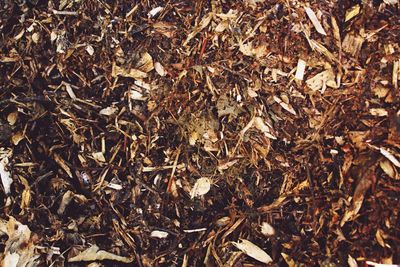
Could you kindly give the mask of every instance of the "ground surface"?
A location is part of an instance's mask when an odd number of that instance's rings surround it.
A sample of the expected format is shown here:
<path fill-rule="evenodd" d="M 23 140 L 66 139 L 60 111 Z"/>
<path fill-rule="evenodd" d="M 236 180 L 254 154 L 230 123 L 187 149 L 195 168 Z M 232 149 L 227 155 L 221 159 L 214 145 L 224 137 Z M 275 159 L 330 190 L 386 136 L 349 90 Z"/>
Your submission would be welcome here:
<path fill-rule="evenodd" d="M 6 0 L 0 4 L 0 127 L 2 186 L 0 190 L 1 224 L 3 258 L 19 264 L 36 261 L 43 266 L 63 266 L 76 259 L 67 266 L 87 266 L 82 260 L 96 260 L 91 266 L 139 266 L 259 266 L 272 260 L 272 265 L 364 266 L 366 260 L 384 263 L 400 263 L 399 167 L 400 151 L 399 81 L 400 73 L 400 15 L 398 1 L 283 1 L 275 0 L 219 1 L 127 1 L 89 0 L 61 1 L 28 0 L 24 3 Z M 110 253 L 102 258 L 115 260 L 101 261 L 99 252 L 86 256 L 79 253 L 94 245 Z"/>

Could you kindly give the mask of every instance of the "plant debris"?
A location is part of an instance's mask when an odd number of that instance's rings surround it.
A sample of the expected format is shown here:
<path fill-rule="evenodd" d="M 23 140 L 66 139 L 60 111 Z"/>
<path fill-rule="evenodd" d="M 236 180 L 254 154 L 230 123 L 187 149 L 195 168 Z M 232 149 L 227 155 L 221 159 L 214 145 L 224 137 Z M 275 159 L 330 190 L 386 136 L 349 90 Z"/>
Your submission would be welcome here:
<path fill-rule="evenodd" d="M 0 258 L 4 266 L 228 266 L 333 266 L 400 265 L 399 191 L 400 185 L 400 92 L 400 17 L 398 0 L 330 1 L 281 0 L 207 1 L 48 0 L 3 1 L 0 5 L 0 228 L 1 239 Z"/>

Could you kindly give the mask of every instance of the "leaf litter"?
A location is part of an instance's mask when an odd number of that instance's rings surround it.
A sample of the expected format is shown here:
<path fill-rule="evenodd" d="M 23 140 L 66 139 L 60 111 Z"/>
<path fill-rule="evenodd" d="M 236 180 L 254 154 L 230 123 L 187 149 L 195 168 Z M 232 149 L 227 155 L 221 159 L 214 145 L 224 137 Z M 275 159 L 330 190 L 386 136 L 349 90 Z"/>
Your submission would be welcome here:
<path fill-rule="evenodd" d="M 282 266 L 327 266 L 396 265 L 400 264 L 399 222 L 400 114 L 399 108 L 400 46 L 398 1 L 280 1 L 276 0 L 210 1 L 10 1 L 6 0 L 0 7 L 0 174 L 1 260 L 4 266 L 84 266 L 146 266 L 258 266 L 262 264 Z"/>

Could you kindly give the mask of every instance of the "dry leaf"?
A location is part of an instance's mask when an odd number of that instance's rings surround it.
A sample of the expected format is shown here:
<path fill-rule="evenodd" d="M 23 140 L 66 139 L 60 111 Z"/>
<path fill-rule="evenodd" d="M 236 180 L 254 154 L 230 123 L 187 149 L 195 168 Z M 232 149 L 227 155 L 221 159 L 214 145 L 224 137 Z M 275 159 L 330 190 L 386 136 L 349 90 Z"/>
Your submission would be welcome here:
<path fill-rule="evenodd" d="M 72 173 L 69 167 L 62 158 L 58 154 L 54 153 L 53 158 L 54 156 L 54 159 L 59 166 L 67 173 L 70 178 L 73 178 Z"/>
<path fill-rule="evenodd" d="M 142 79 L 147 77 L 147 74 L 144 72 L 140 70 L 132 68 L 129 70 L 127 70 L 116 65 L 115 61 L 112 66 L 112 77 L 116 78 L 117 77 L 119 76 L 132 78 L 137 79 Z"/>
<path fill-rule="evenodd" d="M 134 100 L 143 101 L 147 99 L 147 97 L 146 97 L 140 92 L 136 90 L 132 89 L 131 88 L 129 95 L 130 99 Z"/>
<path fill-rule="evenodd" d="M 116 107 L 110 107 L 112 106 L 105 108 L 101 110 L 100 110 L 99 114 L 101 115 L 110 116 L 116 114 L 118 112 L 118 108 Z"/>
<path fill-rule="evenodd" d="M 155 230 L 151 232 L 150 236 L 153 237 L 163 239 L 168 237 L 169 233 L 168 233 L 164 231 Z"/>
<path fill-rule="evenodd" d="M 371 266 L 378 267 L 400 267 L 400 265 L 394 264 L 385 264 L 377 263 L 370 261 L 366 261 L 366 264 Z"/>
<path fill-rule="evenodd" d="M 381 160 L 379 164 L 380 164 L 381 169 L 391 178 L 395 179 L 399 179 L 398 174 L 396 170 L 397 169 L 393 167 L 392 163 L 388 160 L 384 159 L 386 160 Z"/>
<path fill-rule="evenodd" d="M 35 32 L 34 32 L 31 37 L 33 42 L 36 44 L 38 44 L 40 40 L 41 35 L 39 34 L 41 33 Z"/>
<path fill-rule="evenodd" d="M 369 110 L 371 115 L 375 116 L 382 117 L 388 116 L 388 111 L 386 109 L 382 108 L 372 108 Z"/>
<path fill-rule="evenodd" d="M 392 155 L 388 150 L 382 147 L 380 149 L 381 154 L 384 156 L 397 167 L 399 167 L 400 169 L 400 163 L 397 159 L 397 158 Z"/>
<path fill-rule="evenodd" d="M 350 20 L 359 14 L 360 10 L 360 5 L 356 4 L 358 5 L 353 6 L 347 10 L 346 9 L 345 18 L 345 22 L 349 21 Z"/>
<path fill-rule="evenodd" d="M 265 222 L 263 222 L 261 226 L 261 233 L 266 236 L 271 236 L 275 235 L 275 230 L 269 223 Z"/>
<path fill-rule="evenodd" d="M 93 46 L 89 45 L 87 45 L 85 49 L 90 56 L 92 56 L 94 54 L 94 50 Z"/>
<path fill-rule="evenodd" d="M 196 182 L 190 193 L 190 195 L 192 199 L 195 197 L 204 195 L 209 192 L 209 191 L 211 187 L 211 182 L 209 178 L 201 178 L 196 181 Z"/>
<path fill-rule="evenodd" d="M 273 139 L 277 139 L 271 132 L 272 126 L 268 125 L 266 125 L 261 117 L 255 117 L 254 122 L 254 126 L 259 130 L 264 133 L 267 137 Z"/>
<path fill-rule="evenodd" d="M 247 255 L 263 263 L 267 264 L 272 262 L 273 261 L 271 257 L 263 250 L 259 247 L 253 243 L 245 239 L 241 239 L 237 242 L 233 242 L 234 245 L 240 250 Z"/>
<path fill-rule="evenodd" d="M 316 30 L 317 30 L 317 32 L 323 35 L 326 35 L 326 33 L 322 26 L 313 10 L 308 7 L 305 7 L 306 14 L 307 14 Z"/>
<path fill-rule="evenodd" d="M 164 68 L 161 63 L 157 62 L 155 62 L 154 65 L 154 67 L 156 71 L 159 75 L 163 77 L 164 75 L 165 77 L 167 73 L 166 72 Z"/>
<path fill-rule="evenodd" d="M 95 160 L 99 162 L 106 162 L 106 160 L 102 152 L 94 152 L 93 151 L 92 156 L 94 159 Z"/>
<path fill-rule="evenodd" d="M 154 17 L 164 9 L 164 7 L 159 6 L 155 8 L 154 8 L 148 12 L 147 16 L 149 17 L 147 18 L 152 18 Z"/>
<path fill-rule="evenodd" d="M 385 2 L 387 4 L 391 5 L 395 5 L 399 3 L 399 0 L 383 0 L 383 2 Z"/>
<path fill-rule="evenodd" d="M 350 255 L 348 255 L 348 262 L 347 260 L 349 267 L 356 267 L 358 266 L 356 260 Z"/>
<path fill-rule="evenodd" d="M 20 207 L 22 211 L 21 213 L 23 213 L 26 208 L 28 208 L 32 199 L 30 189 L 29 183 L 26 179 L 21 176 L 19 176 L 19 178 L 21 182 L 24 186 L 24 190 L 23 190 L 21 198 L 21 202 Z"/>
<path fill-rule="evenodd" d="M 14 125 L 16 123 L 18 116 L 18 112 L 16 111 L 14 112 L 12 112 L 8 114 L 7 119 L 7 120 L 10 125 Z"/>
<path fill-rule="evenodd" d="M 377 229 L 375 236 L 375 237 L 377 241 L 380 246 L 384 247 L 386 246 L 384 240 L 382 232 L 380 229 Z"/>
<path fill-rule="evenodd" d="M 3 254 L 4 259 L 0 262 L 0 266 L 9 267 L 18 267 L 33 266 L 37 266 L 36 259 L 40 256 L 35 253 L 35 246 L 31 238 L 31 232 L 28 226 L 22 224 L 10 216 L 8 222 L 0 219 L 0 233 L 3 232 L 8 236 L 8 240 L 5 242 L 5 246 Z"/>
<path fill-rule="evenodd" d="M 12 135 L 11 139 L 13 144 L 16 145 L 18 145 L 20 141 L 22 141 L 24 139 L 24 135 L 23 132 L 20 131 L 16 132 L 16 133 Z"/>
<path fill-rule="evenodd" d="M 0 175 L 5 194 L 10 194 L 11 190 L 11 185 L 13 182 L 10 171 L 8 169 L 9 159 L 11 158 L 12 154 L 12 150 L 8 149 L 0 148 Z"/>
<path fill-rule="evenodd" d="M 82 252 L 76 256 L 69 259 L 68 258 L 68 262 L 92 261 L 96 261 L 109 260 L 121 262 L 126 263 L 130 263 L 134 260 L 131 258 L 116 255 L 112 253 L 107 252 L 103 250 L 99 250 L 99 246 L 94 245 Z"/>
<path fill-rule="evenodd" d="M 290 104 L 283 101 L 282 100 L 282 99 L 277 96 L 273 96 L 273 98 L 275 101 L 277 103 L 284 109 L 290 113 L 294 115 L 297 115 L 295 111 L 291 105 Z"/>
<path fill-rule="evenodd" d="M 341 227 L 342 226 L 348 221 L 354 220 L 356 216 L 361 208 L 365 195 L 365 194 L 372 185 L 376 179 L 374 170 L 368 170 L 362 177 L 358 183 L 356 187 L 354 192 L 351 206 L 347 209 L 340 223 Z"/>

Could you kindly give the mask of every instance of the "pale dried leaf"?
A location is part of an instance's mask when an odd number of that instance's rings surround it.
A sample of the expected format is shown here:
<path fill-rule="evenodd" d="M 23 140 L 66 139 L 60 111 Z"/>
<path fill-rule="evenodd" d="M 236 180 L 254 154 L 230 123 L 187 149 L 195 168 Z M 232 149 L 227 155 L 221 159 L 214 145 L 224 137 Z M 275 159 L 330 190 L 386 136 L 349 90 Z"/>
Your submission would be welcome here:
<path fill-rule="evenodd" d="M 371 266 L 378 267 L 400 267 L 400 265 L 394 264 L 385 264 L 377 263 L 370 261 L 366 261 L 366 264 Z"/>
<path fill-rule="evenodd" d="M 326 33 L 320 22 L 317 17 L 313 10 L 308 7 L 305 7 L 306 14 L 307 14 L 313 25 L 319 34 L 326 35 Z"/>
<path fill-rule="evenodd" d="M 40 37 L 39 33 L 35 32 L 36 33 L 33 33 L 31 37 L 33 42 L 36 44 L 39 43 L 40 39 Z"/>
<path fill-rule="evenodd" d="M 87 45 L 85 49 L 90 56 L 92 56 L 94 54 L 94 50 L 93 46 L 89 45 Z"/>
<path fill-rule="evenodd" d="M 155 230 L 151 232 L 150 236 L 153 237 L 163 239 L 168 237 L 169 233 L 164 231 Z"/>
<path fill-rule="evenodd" d="M 92 261 L 96 261 L 109 260 L 121 262 L 126 263 L 130 263 L 134 260 L 131 258 L 116 255 L 103 250 L 99 250 L 99 246 L 94 245 L 82 252 L 76 256 L 69 259 L 68 258 L 68 262 Z"/>
<path fill-rule="evenodd" d="M 264 120 L 260 117 L 255 117 L 254 122 L 255 127 L 262 132 L 269 138 L 273 139 L 277 139 L 276 138 L 271 132 L 271 126 L 264 123 Z"/>
<path fill-rule="evenodd" d="M 358 265 L 355 259 L 350 255 L 348 255 L 348 258 L 347 262 L 349 266 L 350 267 L 358 267 Z"/>
<path fill-rule="evenodd" d="M 5 194 L 7 194 L 8 195 L 11 191 L 11 185 L 13 182 L 10 171 L 8 170 L 9 166 L 8 167 L 10 157 L 12 156 L 12 152 L 10 149 L 6 150 L 2 148 L 0 150 L 0 173 L 1 179 Z"/>
<path fill-rule="evenodd" d="M 64 83 L 64 85 L 68 94 L 71 98 L 71 99 L 75 99 L 77 98 L 70 84 L 66 83 Z"/>
<path fill-rule="evenodd" d="M 375 237 L 377 241 L 380 246 L 384 247 L 386 246 L 385 243 L 382 233 L 383 232 L 379 229 L 377 229 L 375 236 Z"/>
<path fill-rule="evenodd" d="M 117 77 L 119 76 L 132 78 L 137 79 L 142 79 L 147 77 L 147 74 L 144 72 L 140 70 L 132 68 L 128 70 L 125 69 L 118 66 L 114 63 L 113 62 L 112 69 L 112 77 L 116 78 Z"/>
<path fill-rule="evenodd" d="M 277 96 L 273 96 L 273 98 L 275 101 L 277 103 L 284 109 L 290 113 L 294 115 L 297 115 L 295 111 L 292 106 L 288 103 L 284 102 L 282 99 Z"/>
<path fill-rule="evenodd" d="M 118 111 L 118 107 L 114 107 L 110 106 L 111 107 L 104 108 L 101 110 L 100 110 L 99 114 L 101 115 L 110 116 L 116 114 Z"/>
<path fill-rule="evenodd" d="M 93 151 L 92 156 L 96 161 L 101 162 L 105 162 L 106 160 L 102 152 L 94 152 Z"/>
<path fill-rule="evenodd" d="M 263 263 L 267 264 L 272 262 L 273 261 L 271 257 L 263 250 L 259 247 L 253 243 L 245 239 L 241 239 L 237 242 L 233 242 L 234 245 L 240 250 L 247 255 Z"/>
<path fill-rule="evenodd" d="M 60 215 L 64 214 L 66 208 L 73 198 L 74 194 L 72 191 L 68 190 L 63 196 L 59 207 L 57 211 L 58 214 Z"/>
<path fill-rule="evenodd" d="M 0 266 L 14 266 L 18 267 L 29 266 L 38 266 L 36 261 L 39 256 L 35 253 L 35 246 L 31 238 L 31 232 L 28 226 L 22 224 L 10 216 L 9 220 L 5 226 L 0 227 L 0 230 L 5 233 L 8 237 L 8 239 L 5 243 L 4 254 L 3 252 L 4 257 L 2 261 L 0 262 Z"/>
<path fill-rule="evenodd" d="M 399 0 L 383 0 L 386 4 L 393 5 L 395 5 L 399 3 Z"/>
<path fill-rule="evenodd" d="M 388 150 L 382 147 L 380 149 L 380 153 L 384 156 L 397 167 L 399 167 L 400 169 L 400 163 L 397 159 L 397 158 L 392 155 Z"/>
<path fill-rule="evenodd" d="M 263 222 L 261 226 L 261 233 L 266 236 L 271 236 L 275 235 L 275 228 L 274 230 L 273 226 L 266 222 Z"/>
<path fill-rule="evenodd" d="M 388 116 L 388 111 L 386 109 L 382 108 L 372 108 L 369 110 L 371 115 L 375 116 L 382 117 Z"/>
<path fill-rule="evenodd" d="M 392 163 L 388 160 L 385 159 L 380 161 L 380 166 L 383 171 L 390 177 L 394 179 L 399 179 L 398 174 L 396 170 L 397 169 L 393 167 Z"/>
<path fill-rule="evenodd" d="M 154 67 L 156 71 L 159 75 L 163 77 L 166 76 L 167 73 L 161 63 L 157 62 L 155 62 L 154 65 Z"/>
<path fill-rule="evenodd" d="M 154 17 L 164 9 L 164 7 L 159 6 L 155 8 L 154 8 L 148 12 L 147 16 L 149 17 L 147 18 L 152 18 Z"/>
<path fill-rule="evenodd" d="M 211 182 L 209 178 L 204 177 L 197 180 L 190 193 L 190 195 L 192 199 L 195 197 L 204 195 L 209 192 L 209 191 L 211 188 Z"/>

